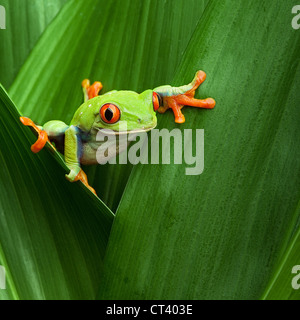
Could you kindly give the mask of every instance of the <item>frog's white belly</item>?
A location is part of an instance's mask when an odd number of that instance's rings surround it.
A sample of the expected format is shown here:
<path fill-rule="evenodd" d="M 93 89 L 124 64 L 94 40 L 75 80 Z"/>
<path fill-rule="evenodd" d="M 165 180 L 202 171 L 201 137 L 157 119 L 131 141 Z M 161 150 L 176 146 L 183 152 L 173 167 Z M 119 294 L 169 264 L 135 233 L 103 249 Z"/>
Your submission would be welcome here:
<path fill-rule="evenodd" d="M 127 135 L 123 135 L 121 141 L 118 136 L 117 139 L 111 142 L 105 141 L 100 141 L 92 140 L 94 141 L 83 142 L 82 147 L 82 155 L 80 159 L 80 163 L 84 165 L 89 165 L 103 163 L 115 157 L 120 153 L 126 150 L 128 146 L 129 142 L 127 140 Z"/>

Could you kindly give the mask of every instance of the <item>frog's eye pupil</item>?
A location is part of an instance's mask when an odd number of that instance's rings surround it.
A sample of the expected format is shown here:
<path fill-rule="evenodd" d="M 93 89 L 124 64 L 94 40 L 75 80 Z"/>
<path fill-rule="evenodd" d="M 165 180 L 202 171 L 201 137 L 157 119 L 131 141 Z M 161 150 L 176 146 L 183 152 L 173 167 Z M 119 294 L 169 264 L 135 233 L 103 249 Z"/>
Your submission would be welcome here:
<path fill-rule="evenodd" d="M 108 121 L 112 121 L 111 120 L 113 117 L 113 111 L 109 108 L 107 108 L 105 112 L 105 117 Z"/>
<path fill-rule="evenodd" d="M 100 110 L 100 116 L 103 122 L 110 124 L 113 124 L 119 121 L 120 119 L 121 113 L 119 108 L 115 105 L 111 103 L 107 103 L 102 106 Z"/>

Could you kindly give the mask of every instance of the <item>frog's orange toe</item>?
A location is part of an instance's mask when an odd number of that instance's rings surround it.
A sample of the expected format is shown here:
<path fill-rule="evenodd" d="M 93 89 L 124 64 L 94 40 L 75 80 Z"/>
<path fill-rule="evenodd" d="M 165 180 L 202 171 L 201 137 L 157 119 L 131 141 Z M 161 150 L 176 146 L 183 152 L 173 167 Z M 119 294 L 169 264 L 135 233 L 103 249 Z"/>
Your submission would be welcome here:
<path fill-rule="evenodd" d="M 46 132 L 46 131 L 39 129 L 30 118 L 24 117 L 20 117 L 20 121 L 21 121 L 23 125 L 33 127 L 34 129 L 38 134 L 38 139 L 31 147 L 31 151 L 35 153 L 36 153 L 43 149 L 45 145 L 48 140 L 48 136 Z"/>
<path fill-rule="evenodd" d="M 97 96 L 98 96 L 98 95 L 100 91 L 103 87 L 102 83 L 98 81 L 97 81 L 93 83 L 88 90 L 89 99 L 91 99 Z"/>
<path fill-rule="evenodd" d="M 102 83 L 98 81 L 95 81 L 91 86 L 89 79 L 84 79 L 81 84 L 82 86 L 86 91 L 86 93 L 88 97 L 88 99 L 91 99 L 97 96 L 98 96 L 100 91 L 103 87 Z"/>
<path fill-rule="evenodd" d="M 206 99 L 205 99 L 207 104 L 207 108 L 211 109 L 215 107 L 216 103 L 216 101 L 212 98 L 208 98 Z"/>
<path fill-rule="evenodd" d="M 40 131 L 38 128 L 30 118 L 24 117 L 20 117 L 20 121 L 21 121 L 23 125 L 27 126 L 31 126 L 32 127 L 38 132 Z"/>
<path fill-rule="evenodd" d="M 48 136 L 46 132 L 43 130 L 41 130 L 39 134 L 38 140 L 31 146 L 31 151 L 35 153 L 37 153 L 43 149 L 45 145 L 48 140 Z"/>
<path fill-rule="evenodd" d="M 80 180 L 87 188 L 97 196 L 96 191 L 89 185 L 87 177 L 85 173 L 81 168 L 80 171 L 76 177 L 75 180 L 76 181 Z"/>
<path fill-rule="evenodd" d="M 168 103 L 169 108 L 171 108 L 174 114 L 175 118 L 175 123 L 183 123 L 185 122 L 185 118 L 181 111 L 182 105 L 181 105 L 177 102 L 175 97 L 173 96 L 169 97 L 165 97 L 167 105 Z"/>
<path fill-rule="evenodd" d="M 81 84 L 83 88 L 88 89 L 90 86 L 90 80 L 88 79 L 84 79 Z"/>

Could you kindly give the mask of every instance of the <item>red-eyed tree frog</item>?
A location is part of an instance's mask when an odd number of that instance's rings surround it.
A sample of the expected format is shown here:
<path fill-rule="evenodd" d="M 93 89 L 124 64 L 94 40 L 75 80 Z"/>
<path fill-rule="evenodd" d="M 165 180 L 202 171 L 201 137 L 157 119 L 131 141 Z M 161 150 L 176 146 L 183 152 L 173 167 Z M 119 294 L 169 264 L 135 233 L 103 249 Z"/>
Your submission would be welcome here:
<path fill-rule="evenodd" d="M 96 136 L 99 130 L 110 129 L 118 134 L 123 133 L 128 134 L 133 131 L 148 131 L 154 128 L 157 123 L 156 112 L 163 113 L 169 108 L 173 111 L 176 123 L 185 123 L 185 118 L 181 111 L 182 107 L 186 105 L 195 107 L 212 109 L 215 105 L 215 100 L 211 98 L 202 100 L 194 98 L 195 91 L 206 78 L 206 74 L 202 71 L 198 71 L 190 84 L 178 87 L 174 87 L 167 85 L 158 87 L 152 90 L 147 90 L 139 94 L 132 91 L 111 91 L 102 95 L 98 95 L 102 87 L 101 82 L 94 82 L 91 86 L 89 80 L 85 79 L 82 83 L 84 98 L 84 102 L 76 111 L 70 125 L 65 124 L 64 122 L 55 120 L 47 122 L 41 127 L 35 125 L 29 118 L 21 117 L 20 119 L 23 124 L 32 127 L 37 131 L 39 136 L 37 141 L 32 145 L 31 150 L 36 153 L 40 151 L 45 145 L 47 141 L 55 143 L 56 148 L 64 154 L 65 161 L 70 171 L 65 177 L 72 182 L 80 180 L 95 194 L 95 191 L 88 183 L 86 175 L 81 168 L 80 164 L 97 164 L 96 153 L 97 149 L 103 142 L 97 141 Z"/>

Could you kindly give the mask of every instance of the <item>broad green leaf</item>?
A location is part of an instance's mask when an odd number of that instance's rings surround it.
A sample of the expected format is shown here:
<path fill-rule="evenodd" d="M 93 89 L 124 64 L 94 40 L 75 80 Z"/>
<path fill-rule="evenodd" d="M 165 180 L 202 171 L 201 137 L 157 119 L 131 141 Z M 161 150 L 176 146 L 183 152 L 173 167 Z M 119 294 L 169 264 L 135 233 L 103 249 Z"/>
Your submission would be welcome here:
<path fill-rule="evenodd" d="M 23 126 L 19 120 L 19 113 L 1 85 L 0 87 L 0 107 L 1 111 L 0 124 L 0 158 L 1 162 L 0 181 L 0 265 L 5 267 L 7 277 L 6 282 L 7 290 L 0 289 L 0 299 L 93 299 L 98 288 L 104 254 L 113 217 L 111 211 L 96 197 L 80 183 L 70 183 L 63 177 L 67 171 L 64 163 L 60 162 L 57 154 L 53 154 L 47 149 L 42 150 L 39 155 L 33 154 L 28 147 L 34 142 L 35 138 L 28 128 Z"/>
<path fill-rule="evenodd" d="M 5 9 L 6 25 L 6 29 L 0 30 L 0 71 L 0 82 L 7 88 L 10 86 L 16 75 L 30 52 L 40 36 L 48 25 L 53 19 L 55 17 L 59 10 L 68 0 L 2 0 L 1 4 Z"/>
<path fill-rule="evenodd" d="M 289 242 L 289 246 L 285 248 L 283 256 L 279 259 L 279 263 L 273 276 L 262 297 L 265 300 L 300 300 L 300 259 L 299 255 L 300 249 L 300 229 L 298 224 L 298 229 L 292 238 Z M 298 205 L 295 213 L 296 223 L 299 218 L 300 213 L 299 211 L 300 207 L 298 203 Z"/>
<path fill-rule="evenodd" d="M 283 250 L 288 247 L 287 240 L 295 233 L 299 214 L 295 218 L 295 209 L 299 200 L 300 177 L 299 120 L 300 116 L 299 65 L 300 33 L 291 28 L 291 9 L 295 3 L 291 1 L 221 1 L 211 0 L 208 5 L 171 84 L 180 85 L 190 81 L 196 70 L 201 69 L 207 72 L 207 78 L 196 97 L 215 97 L 217 104 L 214 110 L 183 109 L 187 122 L 183 125 L 174 125 L 172 113 L 159 116 L 159 128 L 205 129 L 205 170 L 200 176 L 185 176 L 185 165 L 138 165 L 132 171 L 114 221 L 104 262 L 105 270 L 99 296 L 102 299 L 259 299 L 264 292 Z"/>
<path fill-rule="evenodd" d="M 115 89 L 127 89 L 140 91 L 170 82 L 208 0 L 191 0 L 187 3 L 183 0 L 169 0 L 165 1 L 149 0 L 119 0 L 115 1 L 97 0 L 80 1 L 71 0 L 63 8 L 53 23 L 49 26 L 32 52 L 12 86 L 10 90 L 11 95 L 23 114 L 32 118 L 35 122 L 42 124 L 49 120 L 58 119 L 69 123 L 75 111 L 82 102 L 82 91 L 80 85 L 81 81 L 85 78 L 102 81 L 104 87 L 103 92 Z M 85 169 L 99 196 L 115 211 L 131 170 L 131 165 L 125 166 L 116 165 Z"/>

